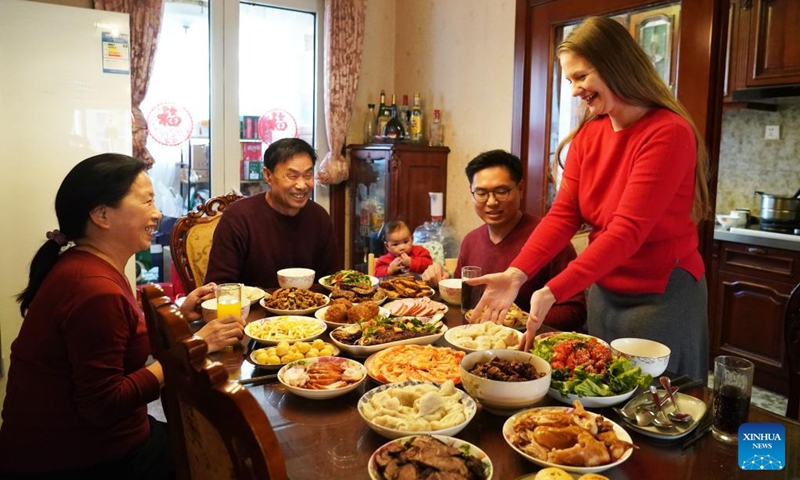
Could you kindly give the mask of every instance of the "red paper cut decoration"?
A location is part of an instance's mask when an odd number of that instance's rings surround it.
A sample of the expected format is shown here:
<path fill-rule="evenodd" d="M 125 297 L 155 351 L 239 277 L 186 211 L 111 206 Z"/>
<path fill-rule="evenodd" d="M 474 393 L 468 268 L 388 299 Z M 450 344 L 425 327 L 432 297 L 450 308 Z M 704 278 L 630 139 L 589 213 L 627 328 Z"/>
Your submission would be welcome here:
<path fill-rule="evenodd" d="M 147 126 L 149 135 L 157 142 L 168 146 L 176 146 L 181 144 L 188 140 L 193 130 L 193 121 L 190 113 L 182 106 L 172 103 L 162 103 L 155 106 L 150 112 L 147 118 Z"/>
<path fill-rule="evenodd" d="M 297 124 L 294 118 L 288 111 L 280 109 L 271 109 L 260 118 L 258 124 L 258 137 L 268 146 L 274 141 L 285 138 L 297 138 L 299 133 Z"/>

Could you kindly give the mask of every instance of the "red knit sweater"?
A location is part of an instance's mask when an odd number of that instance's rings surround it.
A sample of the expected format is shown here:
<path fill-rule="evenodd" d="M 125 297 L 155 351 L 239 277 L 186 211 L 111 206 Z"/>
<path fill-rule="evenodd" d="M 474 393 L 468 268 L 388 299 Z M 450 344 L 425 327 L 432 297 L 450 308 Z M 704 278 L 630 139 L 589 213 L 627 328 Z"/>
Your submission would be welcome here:
<path fill-rule="evenodd" d="M 426 248 L 417 245 L 413 245 L 409 255 L 411 258 L 411 264 L 407 271 L 418 273 L 422 273 L 433 263 L 432 258 L 429 252 Z M 375 273 L 375 277 L 383 277 L 388 275 L 388 268 L 391 262 L 396 258 L 394 254 L 390 253 L 387 253 L 376 260 Z"/>
<path fill-rule="evenodd" d="M 547 283 L 557 300 L 567 298 L 595 283 L 604 288 L 621 293 L 663 293 L 673 268 L 682 267 L 698 279 L 704 274 L 704 265 L 698 250 L 697 228 L 690 216 L 695 182 L 696 146 L 693 130 L 683 118 L 666 109 L 654 108 L 634 124 L 615 133 L 608 117 L 604 116 L 587 123 L 574 138 L 569 149 L 561 186 L 553 206 L 512 264 L 530 276 L 537 271 L 565 245 L 584 222 L 591 226 L 590 243 L 586 250 L 561 273 Z"/>

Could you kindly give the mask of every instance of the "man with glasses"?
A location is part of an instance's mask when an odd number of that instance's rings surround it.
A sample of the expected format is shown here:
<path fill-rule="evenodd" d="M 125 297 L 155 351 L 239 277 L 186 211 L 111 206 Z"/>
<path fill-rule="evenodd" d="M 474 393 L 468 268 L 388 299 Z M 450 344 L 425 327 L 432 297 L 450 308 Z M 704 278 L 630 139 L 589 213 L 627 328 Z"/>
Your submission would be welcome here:
<path fill-rule="evenodd" d="M 278 287 L 277 271 L 284 268 L 301 267 L 314 269 L 318 278 L 334 273 L 341 268 L 331 217 L 324 208 L 310 200 L 314 186 L 314 165 L 318 155 L 306 141 L 288 137 L 272 143 L 264 153 L 263 176 L 270 189 L 264 194 L 246 197 L 228 206 L 215 229 L 205 282 L 238 283 L 265 288 Z"/>
<path fill-rule="evenodd" d="M 516 256 L 541 219 L 521 212 L 522 164 L 518 157 L 502 150 L 492 150 L 480 154 L 468 163 L 465 169 L 472 193 L 474 210 L 485 224 L 466 234 L 461 244 L 455 275 L 459 276 L 461 266 L 480 266 L 484 274 L 505 271 L 510 263 Z M 547 315 L 545 323 L 560 330 L 581 330 L 585 328 L 586 310 L 584 293 L 582 292 L 553 307 Z M 515 302 L 523 310 L 528 311 L 532 294 L 565 268 L 576 256 L 574 248 L 569 245 L 547 265 L 521 287 Z M 434 285 L 451 275 L 439 264 L 433 264 L 423 274 L 423 279 Z"/>

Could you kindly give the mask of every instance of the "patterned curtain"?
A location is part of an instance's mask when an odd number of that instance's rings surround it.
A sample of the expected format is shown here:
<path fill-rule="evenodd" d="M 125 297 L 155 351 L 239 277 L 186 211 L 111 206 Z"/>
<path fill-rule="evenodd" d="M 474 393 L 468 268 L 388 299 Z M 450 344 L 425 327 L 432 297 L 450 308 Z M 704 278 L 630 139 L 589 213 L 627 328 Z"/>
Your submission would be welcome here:
<path fill-rule="evenodd" d="M 329 150 L 318 170 L 317 179 L 324 184 L 336 184 L 348 179 L 349 161 L 342 153 L 350 120 L 352 116 L 353 103 L 358 83 L 362 57 L 366 6 L 366 0 L 325 0 L 325 15 L 324 22 L 325 40 L 324 63 L 324 93 L 325 119 Z"/>
<path fill-rule="evenodd" d="M 94 0 L 94 9 L 126 13 L 130 15 L 131 75 L 132 110 L 133 124 L 132 128 L 133 146 L 132 157 L 141 158 L 147 165 L 149 169 L 155 161 L 146 147 L 148 133 L 145 117 L 140 109 L 140 105 L 147 92 L 150 75 L 152 70 L 164 7 L 164 0 Z"/>

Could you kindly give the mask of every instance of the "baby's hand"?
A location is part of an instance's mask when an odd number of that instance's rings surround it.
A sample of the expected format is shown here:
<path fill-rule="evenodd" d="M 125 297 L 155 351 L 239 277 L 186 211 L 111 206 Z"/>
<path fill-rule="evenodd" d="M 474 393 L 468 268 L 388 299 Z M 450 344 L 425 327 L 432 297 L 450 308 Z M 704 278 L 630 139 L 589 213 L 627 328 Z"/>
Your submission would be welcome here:
<path fill-rule="evenodd" d="M 411 258 L 408 254 L 404 253 L 402 253 L 400 257 L 396 257 L 401 260 L 401 265 L 408 267 L 412 266 L 411 265 Z"/>

